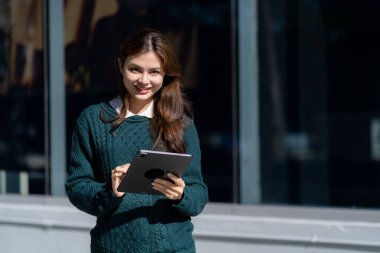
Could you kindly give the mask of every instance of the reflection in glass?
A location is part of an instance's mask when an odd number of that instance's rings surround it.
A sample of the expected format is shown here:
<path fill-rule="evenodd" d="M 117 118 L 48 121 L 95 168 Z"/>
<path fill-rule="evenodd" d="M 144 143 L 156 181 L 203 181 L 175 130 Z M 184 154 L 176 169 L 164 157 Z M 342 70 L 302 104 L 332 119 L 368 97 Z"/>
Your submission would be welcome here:
<path fill-rule="evenodd" d="M 20 193 L 24 194 L 35 193 L 41 194 L 45 192 L 45 153 L 44 146 L 45 142 L 44 127 L 44 89 L 42 19 L 42 0 L 25 1 L 3 0 L 0 4 L 0 111 L 1 115 L 0 134 L 0 193 Z"/>
<path fill-rule="evenodd" d="M 380 6 L 380 2 L 367 0 L 359 2 L 349 1 L 342 5 L 340 1 L 304 0 L 292 1 L 286 0 L 276 1 L 260 1 L 260 82 L 261 120 L 262 180 L 261 186 L 263 203 L 358 207 L 379 207 L 380 187 L 375 179 L 380 177 L 378 154 L 378 124 L 380 105 L 378 97 L 380 87 L 378 71 L 379 65 L 379 46 L 380 35 L 378 27 Z"/>
<path fill-rule="evenodd" d="M 210 200 L 230 202 L 233 196 L 232 155 L 232 101 L 231 92 L 232 88 L 231 35 L 230 1 L 219 1 L 181 0 L 177 1 L 163 0 L 144 0 L 140 1 L 130 0 L 109 0 L 105 1 L 67 0 L 65 4 L 65 37 L 67 108 L 67 137 L 68 149 L 71 142 L 71 136 L 74 123 L 82 109 L 90 104 L 111 99 L 118 93 L 120 82 L 115 66 L 118 49 L 120 41 L 131 33 L 143 27 L 151 27 L 162 31 L 170 40 L 176 50 L 183 68 L 185 83 L 185 91 L 194 105 L 195 122 L 199 132 L 203 157 L 203 172 L 205 176 L 205 180 L 210 189 Z"/>

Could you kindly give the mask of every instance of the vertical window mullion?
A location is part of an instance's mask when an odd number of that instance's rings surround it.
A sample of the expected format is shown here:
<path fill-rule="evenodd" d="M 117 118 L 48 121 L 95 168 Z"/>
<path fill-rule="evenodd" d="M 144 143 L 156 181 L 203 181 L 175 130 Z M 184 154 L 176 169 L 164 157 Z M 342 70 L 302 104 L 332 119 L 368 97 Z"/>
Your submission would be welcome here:
<path fill-rule="evenodd" d="M 64 0 L 44 0 L 45 16 L 45 71 L 46 75 L 45 82 L 45 91 L 47 95 L 45 102 L 48 102 L 47 122 L 48 135 L 47 137 L 48 147 L 45 152 L 48 153 L 49 169 L 46 175 L 51 195 L 65 195 L 64 184 L 66 173 L 66 136 L 65 131 L 66 125 L 65 102 L 64 64 Z"/>
<path fill-rule="evenodd" d="M 259 91 L 258 50 L 258 19 L 257 8 L 258 0 L 238 0 L 238 64 L 239 68 L 238 72 L 239 86 L 239 133 L 240 145 L 239 149 L 240 153 L 239 159 L 240 167 L 240 202 L 243 204 L 256 204 L 261 202 L 260 169 L 260 152 L 259 129 Z"/>

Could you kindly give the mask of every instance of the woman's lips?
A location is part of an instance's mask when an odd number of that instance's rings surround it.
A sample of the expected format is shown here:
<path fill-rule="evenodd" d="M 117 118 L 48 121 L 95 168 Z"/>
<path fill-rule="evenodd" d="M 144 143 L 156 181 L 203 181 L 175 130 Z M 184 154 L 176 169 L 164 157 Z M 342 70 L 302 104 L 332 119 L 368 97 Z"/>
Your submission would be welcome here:
<path fill-rule="evenodd" d="M 138 93 L 143 95 L 148 93 L 149 92 L 151 88 L 143 88 L 136 86 L 135 87 Z"/>

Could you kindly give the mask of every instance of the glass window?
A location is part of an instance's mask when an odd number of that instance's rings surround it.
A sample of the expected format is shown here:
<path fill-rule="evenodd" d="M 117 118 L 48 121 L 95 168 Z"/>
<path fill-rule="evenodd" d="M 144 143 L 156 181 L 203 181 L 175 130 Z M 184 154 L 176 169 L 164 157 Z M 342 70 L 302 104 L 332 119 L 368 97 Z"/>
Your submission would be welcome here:
<path fill-rule="evenodd" d="M 129 34 L 143 27 L 151 27 L 164 32 L 174 45 L 184 70 L 185 90 L 193 104 L 195 119 L 200 138 L 203 158 L 202 164 L 205 180 L 209 187 L 211 201 L 219 201 L 230 202 L 233 198 L 233 159 L 232 155 L 233 131 L 232 108 L 234 108 L 231 94 L 233 87 L 231 54 L 232 56 L 231 5 L 230 1 L 225 0 L 221 1 L 213 0 L 206 1 L 196 0 L 171 1 L 167 0 L 125 0 L 121 1 L 111 0 L 104 1 L 66 0 L 65 5 L 65 36 L 67 107 L 67 146 L 69 155 L 72 131 L 75 121 L 81 111 L 90 104 L 113 98 L 119 91 L 119 85 L 118 75 L 115 68 L 115 62 L 120 41 Z"/>
<path fill-rule="evenodd" d="M 42 0 L 26 1 L 0 0 L 0 112 L 1 116 L 0 133 L 0 193 L 44 194 L 48 184 L 46 175 L 47 167 L 47 157 L 45 145 L 47 138 L 45 134 L 46 119 L 45 110 L 46 102 L 44 98 L 45 93 L 44 84 L 44 65 L 43 29 Z"/>
<path fill-rule="evenodd" d="M 267 203 L 355 207 L 379 207 L 380 186 L 377 181 L 380 176 L 380 129 L 379 118 L 380 104 L 378 99 L 380 87 L 378 71 L 379 66 L 380 42 L 379 20 L 380 2 L 367 0 L 361 1 L 342 1 L 304 0 L 293 1 L 289 0 L 266 0 L 259 3 L 260 39 L 260 114 L 262 162 L 261 174 L 262 202 Z"/>

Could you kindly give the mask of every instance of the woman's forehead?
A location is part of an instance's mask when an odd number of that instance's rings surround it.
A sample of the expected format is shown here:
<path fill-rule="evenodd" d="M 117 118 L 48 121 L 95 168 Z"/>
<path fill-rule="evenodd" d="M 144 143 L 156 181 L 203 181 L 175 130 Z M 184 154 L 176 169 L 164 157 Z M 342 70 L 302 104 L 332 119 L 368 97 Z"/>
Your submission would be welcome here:
<path fill-rule="evenodd" d="M 145 52 L 127 57 L 125 61 L 126 64 L 133 64 L 141 66 L 145 66 L 147 65 L 152 66 L 156 66 L 156 68 L 162 68 L 162 64 L 163 65 L 161 60 L 156 53 L 149 51 L 151 52 Z"/>

